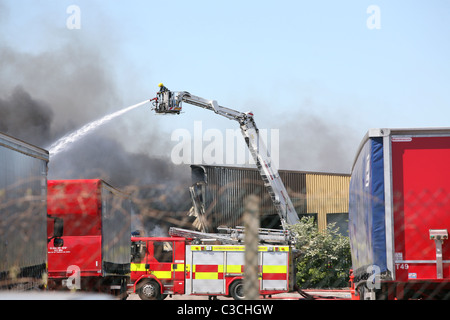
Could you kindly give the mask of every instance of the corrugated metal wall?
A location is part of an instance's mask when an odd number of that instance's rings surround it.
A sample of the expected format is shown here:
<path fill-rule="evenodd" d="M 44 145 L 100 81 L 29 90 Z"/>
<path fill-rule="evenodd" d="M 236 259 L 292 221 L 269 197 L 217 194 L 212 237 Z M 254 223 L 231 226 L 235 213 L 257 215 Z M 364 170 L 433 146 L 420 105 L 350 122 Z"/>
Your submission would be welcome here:
<path fill-rule="evenodd" d="M 31 271 L 38 269 L 44 270 L 47 259 L 47 213 L 46 206 L 47 164 L 49 159 L 48 152 L 7 135 L 0 133 L 0 280 L 8 276 L 8 272 L 16 269 L 20 271 L 26 270 Z"/>
<path fill-rule="evenodd" d="M 261 205 L 261 227 L 278 228 L 280 223 L 278 216 L 271 200 L 256 169 L 246 168 L 215 166 L 192 166 L 193 176 L 193 183 L 203 179 L 206 183 L 204 199 L 206 217 L 210 227 L 214 228 L 221 225 L 234 226 L 243 224 L 240 220 L 244 209 L 243 205 L 245 197 L 251 194 L 255 194 L 259 197 Z M 348 213 L 348 191 L 350 175 L 305 172 L 280 170 L 279 174 L 289 194 L 299 216 L 306 214 L 316 214 L 320 230 L 326 227 L 326 215 L 334 213 Z M 206 174 L 204 178 L 199 178 L 199 170 Z"/>

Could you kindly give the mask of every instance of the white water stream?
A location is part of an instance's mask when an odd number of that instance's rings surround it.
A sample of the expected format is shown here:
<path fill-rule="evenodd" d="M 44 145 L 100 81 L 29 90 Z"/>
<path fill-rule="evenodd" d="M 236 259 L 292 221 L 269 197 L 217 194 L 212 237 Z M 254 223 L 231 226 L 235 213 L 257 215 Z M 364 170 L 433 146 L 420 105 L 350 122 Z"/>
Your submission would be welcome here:
<path fill-rule="evenodd" d="M 102 118 L 94 121 L 85 125 L 79 129 L 69 134 L 64 136 L 54 143 L 48 148 L 50 157 L 54 156 L 60 152 L 64 150 L 70 145 L 78 140 L 85 135 L 94 130 L 100 126 L 121 115 L 138 107 L 148 102 L 148 100 L 139 103 L 125 108 L 105 116 Z"/>

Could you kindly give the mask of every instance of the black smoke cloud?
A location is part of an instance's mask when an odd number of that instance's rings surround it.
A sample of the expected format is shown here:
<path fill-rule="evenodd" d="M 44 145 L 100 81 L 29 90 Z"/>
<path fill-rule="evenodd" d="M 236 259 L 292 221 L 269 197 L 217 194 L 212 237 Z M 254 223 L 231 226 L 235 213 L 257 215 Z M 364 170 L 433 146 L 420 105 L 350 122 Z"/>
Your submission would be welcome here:
<path fill-rule="evenodd" d="M 350 173 L 353 159 L 356 149 L 359 144 L 359 137 L 355 130 L 352 126 L 345 123 L 330 119 L 330 117 L 321 116 L 306 112 L 303 112 L 304 106 L 300 106 L 300 111 L 293 113 L 291 118 L 283 121 L 283 125 L 280 129 L 280 133 L 284 138 L 280 144 L 280 166 L 300 170 L 304 170 L 321 172 Z"/>
<path fill-rule="evenodd" d="M 9 46 L 0 44 L 0 98 L 5 102 L 13 103 L 14 112 L 18 114 L 16 119 L 28 117 L 24 112 L 35 112 L 36 117 L 42 110 L 42 105 L 46 105 L 47 109 L 51 109 L 53 113 L 53 119 L 35 119 L 43 125 L 50 125 L 50 132 L 47 132 L 48 143 L 52 142 L 60 136 L 94 119 L 104 115 L 123 103 L 118 95 L 112 70 L 109 69 L 102 53 L 91 47 L 75 37 L 71 42 L 51 50 L 34 54 L 21 52 Z M 28 106 L 18 105 L 19 99 L 26 96 Z M 14 94 L 18 89 L 19 87 L 21 92 Z"/>
<path fill-rule="evenodd" d="M 113 74 L 101 51 L 80 41 L 74 41 L 51 51 L 34 54 L 20 52 L 4 45 L 0 45 L 0 131 L 45 149 L 64 135 L 70 133 L 88 123 L 125 106 L 119 96 Z M 175 213 L 184 219 L 190 207 L 189 193 L 188 188 L 190 184 L 190 168 L 186 166 L 175 166 L 168 157 L 154 156 L 150 153 L 130 152 L 114 137 L 116 133 L 106 128 L 92 132 L 75 143 L 69 149 L 59 153 L 49 160 L 48 179 L 84 179 L 101 178 L 115 187 L 131 193 L 136 207 L 136 212 L 153 217 L 145 220 L 147 225 L 151 221 L 147 229 L 152 229 L 157 224 Z"/>
<path fill-rule="evenodd" d="M 75 143 L 69 150 L 56 154 L 53 161 L 50 161 L 49 167 L 50 177 L 57 178 L 101 178 L 109 182 L 115 186 L 125 187 L 131 185 L 150 185 L 163 183 L 169 185 L 179 183 L 188 183 L 188 174 L 184 174 L 190 167 L 180 166 L 176 166 L 171 163 L 170 159 L 158 157 L 153 157 L 140 153 L 127 152 L 121 144 L 117 140 L 93 133 Z"/>
<path fill-rule="evenodd" d="M 51 125 L 54 114 L 50 106 L 44 102 L 35 100 L 20 86 L 16 86 L 10 95 L 3 99 L 0 99 L 0 131 L 4 132 L 36 145 L 42 145 L 48 142 L 51 138 Z"/>
<path fill-rule="evenodd" d="M 88 123 L 125 106 L 120 96 L 110 64 L 102 51 L 74 37 L 70 42 L 50 51 L 33 54 L 20 52 L 5 45 L 0 45 L 0 131 L 46 149 L 58 139 Z M 183 176 L 179 168 L 173 165 L 169 158 L 155 157 L 150 154 L 129 152 L 113 137 L 118 133 L 101 128 L 76 142 L 69 150 L 62 152 L 49 161 L 49 178 L 56 179 L 91 178 L 100 177 L 115 185 L 122 187 L 131 184 L 151 184 L 179 180 L 189 176 L 189 171 Z M 137 138 L 129 136 L 130 141 Z M 141 139 L 147 139 L 144 134 Z"/>

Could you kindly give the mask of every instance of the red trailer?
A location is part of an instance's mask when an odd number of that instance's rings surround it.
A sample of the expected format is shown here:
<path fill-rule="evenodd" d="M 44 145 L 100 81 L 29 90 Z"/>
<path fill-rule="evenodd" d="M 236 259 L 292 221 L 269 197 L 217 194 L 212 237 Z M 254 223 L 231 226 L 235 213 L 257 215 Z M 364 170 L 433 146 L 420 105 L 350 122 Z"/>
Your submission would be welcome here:
<path fill-rule="evenodd" d="M 61 219 L 63 223 L 63 232 L 62 241 L 51 241 L 48 245 L 48 283 L 49 289 L 63 289 L 105 292 L 117 295 L 126 295 L 127 285 L 130 276 L 131 230 L 131 204 L 126 194 L 121 192 L 99 179 L 91 180 L 49 180 L 47 208 L 49 216 Z M 53 223 L 48 223 L 48 235 L 53 234 Z"/>
<path fill-rule="evenodd" d="M 450 227 L 450 127 L 440 129 L 371 129 L 361 144 L 353 167 L 350 188 L 349 229 L 351 243 L 355 289 L 360 298 L 400 299 L 407 298 L 427 298 L 450 299 L 450 245 L 448 241 L 448 231 Z"/>

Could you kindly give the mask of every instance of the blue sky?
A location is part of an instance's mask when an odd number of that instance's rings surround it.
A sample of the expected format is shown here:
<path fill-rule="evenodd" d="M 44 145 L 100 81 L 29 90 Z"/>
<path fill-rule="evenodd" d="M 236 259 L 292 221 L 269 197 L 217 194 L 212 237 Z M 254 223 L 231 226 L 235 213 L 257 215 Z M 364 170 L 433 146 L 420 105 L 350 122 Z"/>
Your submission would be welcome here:
<path fill-rule="evenodd" d="M 285 169 L 339 171 L 349 171 L 358 143 L 370 127 L 449 127 L 450 109 L 450 3 L 446 0 L 414 1 L 349 0 L 345 1 L 205 1 L 155 1 L 9 0 L 0 2 L 0 40 L 18 53 L 34 55 L 54 51 L 68 43 L 81 43 L 100 55 L 115 84 L 117 104 L 107 107 L 116 110 L 154 96 L 160 81 L 171 89 L 187 91 L 202 97 L 217 100 L 221 105 L 243 111 L 253 110 L 259 127 L 280 129 L 280 166 Z M 192 123 L 201 119 L 205 128 L 235 128 L 236 124 L 185 105 L 185 114 L 180 117 L 155 117 L 146 109 L 134 111 L 112 130 L 129 148 L 141 151 L 146 147 L 145 139 L 159 132 L 169 133 L 178 128 L 193 130 Z M 65 26 L 69 15 L 66 11 L 70 4 L 80 7 L 80 29 L 70 30 Z M 371 15 L 366 9 L 375 4 L 380 10 L 380 29 L 369 29 L 366 23 Z M 342 162 L 338 165 L 322 160 L 342 152 Z M 331 137 L 340 141 L 331 151 L 331 155 L 326 153 Z M 110 110 L 99 108 L 98 117 Z"/>

